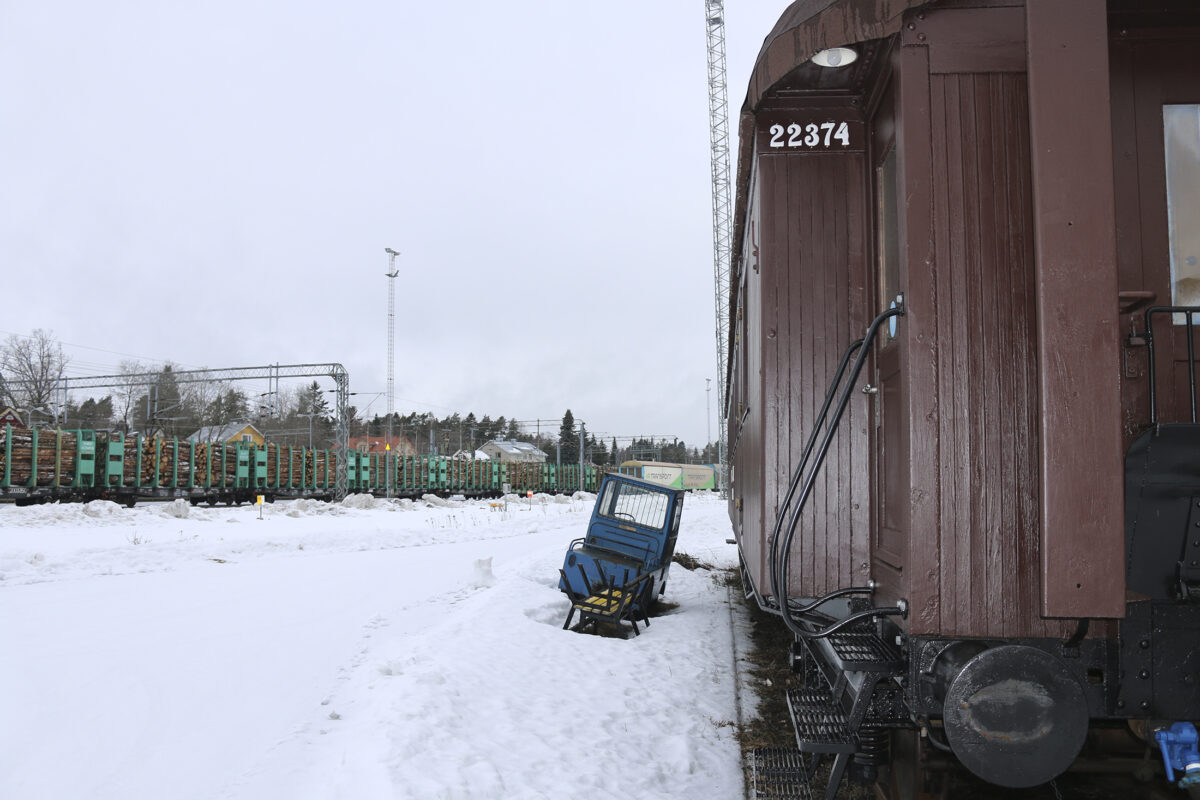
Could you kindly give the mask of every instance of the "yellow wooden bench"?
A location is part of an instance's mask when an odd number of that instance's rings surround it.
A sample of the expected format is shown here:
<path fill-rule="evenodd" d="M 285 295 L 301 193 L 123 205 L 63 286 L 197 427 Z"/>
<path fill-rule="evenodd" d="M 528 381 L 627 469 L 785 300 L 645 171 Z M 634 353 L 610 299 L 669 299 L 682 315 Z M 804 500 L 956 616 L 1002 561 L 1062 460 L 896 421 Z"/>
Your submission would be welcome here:
<path fill-rule="evenodd" d="M 578 593 L 572 590 L 564 572 L 560 569 L 562 582 L 571 604 L 563 629 L 570 628 L 572 620 L 578 611 L 580 619 L 573 630 L 582 631 L 590 624 L 595 633 L 601 623 L 608 623 L 623 628 L 622 622 L 629 622 L 635 636 L 640 634 L 637 618 L 632 613 L 636 607 L 635 600 L 645 592 L 651 578 L 651 573 L 642 573 L 632 580 L 619 587 L 611 583 L 601 584 L 602 588 L 595 587 L 580 567 L 587 593 Z M 642 619 L 649 626 L 648 616 Z"/>

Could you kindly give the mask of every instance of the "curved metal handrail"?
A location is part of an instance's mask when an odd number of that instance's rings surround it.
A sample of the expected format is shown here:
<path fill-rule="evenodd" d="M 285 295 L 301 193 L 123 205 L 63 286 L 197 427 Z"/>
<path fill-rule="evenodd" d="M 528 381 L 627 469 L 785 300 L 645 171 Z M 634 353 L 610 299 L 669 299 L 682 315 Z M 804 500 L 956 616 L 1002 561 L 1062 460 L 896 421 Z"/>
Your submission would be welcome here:
<path fill-rule="evenodd" d="M 768 542 L 769 550 L 769 569 L 771 590 L 773 597 L 780 598 L 777 559 L 777 546 L 778 538 L 791 503 L 796 491 L 799 487 L 804 471 L 820 433 L 824 425 L 831 405 L 853 355 L 863 344 L 864 340 L 860 339 L 850 344 L 843 354 L 834 378 L 826 393 L 823 404 L 815 422 L 784 500 L 779 509 L 774 529 Z"/>
<path fill-rule="evenodd" d="M 772 578 L 776 598 L 782 598 L 780 613 L 787 627 L 798 637 L 807 640 L 825 637 L 848 625 L 863 619 L 881 616 L 907 616 L 907 604 L 902 601 L 899 606 L 870 609 L 854 614 L 815 633 L 803 628 L 793 616 L 787 600 L 787 577 L 790 572 L 791 547 L 801 513 L 812 495 L 815 484 L 849 401 L 850 396 L 865 364 L 866 358 L 883 323 L 894 317 L 904 316 L 905 312 L 903 303 L 899 302 L 877 316 L 872 322 L 863 338 L 848 379 L 842 389 L 833 417 L 826 430 L 816 454 L 816 458 L 804 481 L 803 487 L 792 513 L 782 548 L 778 548 L 778 541 L 773 542 L 772 556 L 778 561 L 777 549 L 782 549 L 782 562 Z"/>
<path fill-rule="evenodd" d="M 1191 422 L 1197 422 L 1197 382 L 1195 360 L 1194 329 L 1195 325 L 1194 316 L 1200 313 L 1200 306 L 1173 306 L 1154 306 L 1146 309 L 1144 313 L 1144 322 L 1146 341 L 1148 348 L 1148 363 L 1150 422 L 1152 426 L 1158 424 L 1155 349 L 1152 321 L 1153 315 L 1163 313 L 1174 313 L 1186 314 L 1185 329 L 1191 410 Z"/>

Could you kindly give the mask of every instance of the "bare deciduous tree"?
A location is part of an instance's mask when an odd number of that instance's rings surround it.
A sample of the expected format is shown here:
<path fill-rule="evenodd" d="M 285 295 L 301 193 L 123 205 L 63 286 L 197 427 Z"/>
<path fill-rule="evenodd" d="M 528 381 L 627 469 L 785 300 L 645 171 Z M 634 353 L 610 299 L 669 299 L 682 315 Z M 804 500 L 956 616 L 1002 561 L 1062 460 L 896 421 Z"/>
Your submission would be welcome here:
<path fill-rule="evenodd" d="M 69 360 L 63 352 L 61 345 L 53 336 L 52 332 L 38 327 L 28 336 L 10 335 L 0 351 L 0 372 L 4 377 L 4 392 L 9 403 L 33 409 L 46 409 L 55 401 L 54 392 Z"/>
<path fill-rule="evenodd" d="M 119 364 L 119 371 L 123 378 L 124 383 L 115 391 L 115 416 L 120 418 L 122 430 L 127 433 L 131 430 L 136 403 L 140 396 L 144 394 L 146 385 L 144 380 L 133 377 L 147 370 L 139 361 L 125 360 Z"/>

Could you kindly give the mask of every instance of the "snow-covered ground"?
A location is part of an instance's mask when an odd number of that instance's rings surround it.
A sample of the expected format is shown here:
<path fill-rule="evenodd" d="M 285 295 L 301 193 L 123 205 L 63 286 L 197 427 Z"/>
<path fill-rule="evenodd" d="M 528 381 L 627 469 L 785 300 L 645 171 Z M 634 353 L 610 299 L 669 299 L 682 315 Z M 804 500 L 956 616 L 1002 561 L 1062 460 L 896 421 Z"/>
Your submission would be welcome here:
<path fill-rule="evenodd" d="M 192 508 L 182 501 L 126 509 L 103 501 L 24 508 L 0 505 L 0 798 L 96 800 L 263 798 L 741 798 L 741 763 L 732 724 L 738 716 L 733 662 L 747 646 L 729 592 L 710 572 L 673 566 L 665 599 L 674 606 L 639 637 L 622 640 L 561 631 L 568 604 L 556 585 L 567 543 L 584 534 L 594 495 L 571 498 L 534 497 L 494 511 L 486 501 L 381 501 L 356 495 L 339 504 L 298 501 L 239 508 Z M 686 498 L 678 550 L 724 568 L 737 560 L 723 500 L 701 492 Z"/>

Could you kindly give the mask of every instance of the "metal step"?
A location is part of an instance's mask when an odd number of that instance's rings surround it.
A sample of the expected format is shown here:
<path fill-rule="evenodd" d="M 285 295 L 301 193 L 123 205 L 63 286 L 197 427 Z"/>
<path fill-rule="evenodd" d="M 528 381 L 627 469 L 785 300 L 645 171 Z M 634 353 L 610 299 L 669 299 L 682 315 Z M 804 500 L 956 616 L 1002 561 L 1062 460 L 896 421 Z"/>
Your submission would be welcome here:
<path fill-rule="evenodd" d="M 840 706 L 832 701 L 827 691 L 822 688 L 806 688 L 788 690 L 787 703 L 797 738 L 798 750 L 807 753 L 824 754 L 853 753 L 857 748 L 857 739 L 848 729 L 846 717 Z"/>
<path fill-rule="evenodd" d="M 873 728 L 906 729 L 914 726 L 907 706 L 904 701 L 904 694 L 900 687 L 891 681 L 881 681 L 875 688 L 863 721 L 863 728 Z"/>
<path fill-rule="evenodd" d="M 753 752 L 752 770 L 753 774 L 753 797 L 757 800 L 813 800 L 808 775 L 801 752 L 793 748 L 756 748 Z"/>
<path fill-rule="evenodd" d="M 881 639 L 869 625 L 832 634 L 828 638 L 830 646 L 844 670 L 853 672 L 892 673 L 898 671 L 904 664 L 898 650 Z"/>

